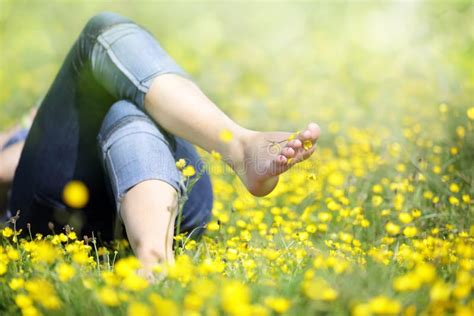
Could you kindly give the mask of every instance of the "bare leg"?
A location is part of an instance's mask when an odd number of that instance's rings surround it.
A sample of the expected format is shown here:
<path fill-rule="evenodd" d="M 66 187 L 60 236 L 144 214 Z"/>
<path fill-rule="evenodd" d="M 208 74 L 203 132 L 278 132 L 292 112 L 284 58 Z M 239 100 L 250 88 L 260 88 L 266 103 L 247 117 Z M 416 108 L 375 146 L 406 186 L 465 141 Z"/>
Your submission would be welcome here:
<path fill-rule="evenodd" d="M 24 141 L 16 143 L 1 151 L 0 152 L 0 213 L 6 209 L 7 199 L 7 194 L 13 180 L 14 174 L 19 161 L 22 150 L 24 145 Z"/>
<path fill-rule="evenodd" d="M 135 186 L 126 193 L 122 203 L 120 213 L 122 217 L 131 246 L 135 254 L 142 264 L 145 276 L 151 278 L 151 268 L 159 262 L 164 262 L 173 263 L 174 259 L 172 245 L 173 245 L 174 225 L 177 213 L 177 192 L 171 185 L 163 181 L 157 180 L 148 180 L 140 183 Z"/>
<path fill-rule="evenodd" d="M 220 153 L 224 159 L 236 172 L 251 193 L 257 196 L 263 196 L 272 191 L 278 182 L 278 175 L 287 170 L 296 163 L 308 158 L 315 150 L 314 144 L 319 136 L 320 131 L 317 124 L 311 123 L 292 140 L 288 140 L 291 134 L 287 132 L 259 132 L 246 129 L 240 126 L 223 113 L 193 82 L 180 76 L 172 74 L 165 74 L 155 78 L 145 98 L 145 108 L 152 118 L 166 130 L 191 142 L 210 152 L 214 150 Z M 220 139 L 221 132 L 228 130 L 234 136 L 231 141 L 225 142 Z M 278 144 L 282 147 L 273 148 L 272 144 Z"/>

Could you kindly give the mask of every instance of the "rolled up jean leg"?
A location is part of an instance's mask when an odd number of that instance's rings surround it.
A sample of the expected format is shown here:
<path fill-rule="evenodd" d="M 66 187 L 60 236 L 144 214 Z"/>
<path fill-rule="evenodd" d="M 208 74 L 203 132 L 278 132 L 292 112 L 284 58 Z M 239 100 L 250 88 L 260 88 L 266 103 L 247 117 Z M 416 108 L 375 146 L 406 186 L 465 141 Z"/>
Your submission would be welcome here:
<path fill-rule="evenodd" d="M 193 237 L 199 236 L 204 231 L 204 227 L 210 217 L 213 199 L 209 176 L 205 173 L 198 181 L 188 197 L 185 185 L 175 163 L 177 159 L 183 158 L 198 170 L 203 168 L 200 158 L 191 144 L 181 139 L 165 133 L 141 110 L 135 105 L 125 100 L 120 100 L 112 105 L 104 119 L 97 140 L 99 152 L 103 165 L 109 187 L 116 205 L 116 211 L 119 212 L 122 201 L 127 191 L 141 182 L 148 180 L 160 180 L 166 182 L 176 189 L 181 198 L 188 198 L 183 209 L 182 224 L 182 232 L 192 232 Z"/>
<path fill-rule="evenodd" d="M 128 100 L 136 104 L 139 108 L 144 109 L 144 98 L 149 89 L 153 79 L 162 74 L 173 73 L 190 79 L 189 75 L 173 60 L 150 33 L 142 27 L 130 20 L 113 13 L 102 13 L 91 18 L 82 32 L 79 40 L 80 54 L 83 63 L 88 63 L 96 80 L 106 88 L 115 98 Z"/>

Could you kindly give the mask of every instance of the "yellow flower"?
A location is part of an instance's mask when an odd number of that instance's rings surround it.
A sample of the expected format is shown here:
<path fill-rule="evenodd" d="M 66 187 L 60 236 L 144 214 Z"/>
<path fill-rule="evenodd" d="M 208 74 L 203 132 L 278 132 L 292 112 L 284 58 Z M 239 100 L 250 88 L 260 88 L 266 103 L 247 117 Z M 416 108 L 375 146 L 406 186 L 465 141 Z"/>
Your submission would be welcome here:
<path fill-rule="evenodd" d="M 369 304 L 356 304 L 352 310 L 352 316 L 370 316 L 372 315 Z"/>
<path fill-rule="evenodd" d="M 450 196 L 449 199 L 450 204 L 455 205 L 453 206 L 458 206 L 460 203 L 459 199 L 453 196 Z"/>
<path fill-rule="evenodd" d="M 474 122 L 474 107 L 470 107 L 467 111 L 466 114 L 467 112 L 467 118 L 468 116 L 469 120 L 473 120 Z"/>
<path fill-rule="evenodd" d="M 462 283 L 460 284 L 456 284 L 456 286 L 453 291 L 453 296 L 457 298 L 458 299 L 462 299 L 466 297 L 471 293 L 472 289 L 471 285 L 468 283 Z"/>
<path fill-rule="evenodd" d="M 117 292 L 112 288 L 108 287 L 104 287 L 98 291 L 98 296 L 100 301 L 104 304 L 108 306 L 117 306 L 121 303 L 120 302 Z"/>
<path fill-rule="evenodd" d="M 224 142 L 224 143 L 228 143 L 233 140 L 233 136 L 232 132 L 226 129 L 225 129 L 223 130 L 222 130 L 219 136 L 220 140 Z"/>
<path fill-rule="evenodd" d="M 182 159 L 179 159 L 176 163 L 176 167 L 181 170 L 186 166 L 186 162 L 185 160 L 181 158 Z"/>
<path fill-rule="evenodd" d="M 149 300 L 151 301 L 155 308 L 155 313 L 156 315 L 165 316 L 176 316 L 180 315 L 179 309 L 175 302 L 169 299 L 165 299 L 161 297 L 157 294 L 153 293 L 149 295 Z"/>
<path fill-rule="evenodd" d="M 318 219 L 322 222 L 327 222 L 331 221 L 331 220 L 333 217 L 331 213 L 325 212 L 319 212 L 318 215 Z"/>
<path fill-rule="evenodd" d="M 10 260 L 15 261 L 19 260 L 20 256 L 20 255 L 19 251 L 12 247 L 8 247 L 7 252 L 7 256 Z"/>
<path fill-rule="evenodd" d="M 6 273 L 8 269 L 6 264 L 5 263 L 0 261 L 0 276 L 5 274 Z"/>
<path fill-rule="evenodd" d="M 191 165 L 189 165 L 185 167 L 182 171 L 183 176 L 186 177 L 190 177 L 194 175 L 195 175 L 196 172 L 193 166 Z"/>
<path fill-rule="evenodd" d="M 379 195 L 376 195 L 372 196 L 372 205 L 375 207 L 379 206 L 383 203 L 384 199 Z"/>
<path fill-rule="evenodd" d="M 391 235 L 395 235 L 399 233 L 400 231 L 400 227 L 397 225 L 391 222 L 388 222 L 385 226 L 385 230 Z"/>
<path fill-rule="evenodd" d="M 58 310 L 61 306 L 61 302 L 57 296 L 55 290 L 53 286 L 49 281 L 42 279 L 32 279 L 25 282 L 25 288 L 30 295 L 33 300 L 37 302 L 45 308 L 51 310 Z"/>
<path fill-rule="evenodd" d="M 34 262 L 44 262 L 49 264 L 52 263 L 58 259 L 61 255 L 61 251 L 56 247 L 54 245 L 47 241 L 40 241 L 35 244 L 35 248 L 33 248 L 31 252 L 32 260 Z"/>
<path fill-rule="evenodd" d="M 405 275 L 401 276 L 395 278 L 393 282 L 393 287 L 396 291 L 401 292 L 410 291 L 414 291 L 418 289 L 421 285 L 420 279 L 414 274 L 409 273 Z"/>
<path fill-rule="evenodd" d="M 396 165 L 396 170 L 401 173 L 405 172 L 406 170 L 406 166 L 404 164 L 400 163 Z"/>
<path fill-rule="evenodd" d="M 39 316 L 43 315 L 39 312 L 39 310 L 33 306 L 27 306 L 29 307 L 22 308 L 21 313 L 22 311 L 22 316 Z"/>
<path fill-rule="evenodd" d="M 69 232 L 67 235 L 67 237 L 71 240 L 75 240 L 77 239 L 77 235 L 76 232 Z"/>
<path fill-rule="evenodd" d="M 303 281 L 302 286 L 302 290 L 305 295 L 309 298 L 313 300 L 331 301 L 335 300 L 338 296 L 337 291 L 330 287 L 328 283 L 323 279 L 310 277 Z M 314 271 L 308 270 L 312 272 Z"/>
<path fill-rule="evenodd" d="M 456 311 L 455 316 L 472 316 L 472 306 L 464 306 L 460 305 L 462 306 L 456 306 Z"/>
<path fill-rule="evenodd" d="M 382 193 L 383 191 L 383 186 L 379 184 L 376 184 L 372 186 L 372 191 L 375 193 Z"/>
<path fill-rule="evenodd" d="M 80 265 L 85 265 L 92 262 L 93 263 L 94 263 L 94 259 L 88 255 L 89 254 L 83 251 L 80 251 L 73 254 L 72 259 L 74 262 Z"/>
<path fill-rule="evenodd" d="M 105 284 L 111 286 L 115 286 L 119 285 L 121 281 L 120 277 L 111 271 L 102 271 L 101 274 L 102 278 L 105 282 Z"/>
<path fill-rule="evenodd" d="M 70 265 L 66 263 L 61 263 L 56 267 L 56 271 L 58 275 L 59 280 L 63 282 L 66 282 L 73 278 L 75 274 L 75 269 Z"/>
<path fill-rule="evenodd" d="M 9 283 L 9 287 L 13 290 L 17 290 L 23 288 L 25 283 L 24 279 L 20 278 L 13 278 Z"/>
<path fill-rule="evenodd" d="M 306 231 L 309 233 L 315 233 L 317 230 L 317 226 L 313 224 L 308 224 L 306 228 Z"/>
<path fill-rule="evenodd" d="M 150 308 L 146 305 L 142 303 L 138 302 L 132 302 L 128 307 L 127 311 L 127 315 L 130 316 L 151 316 L 152 314 L 152 312 Z"/>
<path fill-rule="evenodd" d="M 432 301 L 437 302 L 443 302 L 448 301 L 451 292 L 451 288 L 445 283 L 441 281 L 437 281 L 433 286 L 430 291 L 430 297 Z"/>
<path fill-rule="evenodd" d="M 306 151 L 307 150 L 311 149 L 313 145 L 312 141 L 308 140 L 307 140 L 303 142 L 303 147 Z"/>
<path fill-rule="evenodd" d="M 464 126 L 458 126 L 456 129 L 457 136 L 460 138 L 464 138 L 465 134 L 465 130 Z"/>
<path fill-rule="evenodd" d="M 239 257 L 239 255 L 237 249 L 233 248 L 228 248 L 226 254 L 226 259 L 230 261 L 236 261 Z"/>
<path fill-rule="evenodd" d="M 14 231 L 9 227 L 7 227 L 2 230 L 2 235 L 7 238 L 11 237 L 14 233 Z"/>
<path fill-rule="evenodd" d="M 192 283 L 192 291 L 199 296 L 203 298 L 209 298 L 216 294 L 217 290 L 217 285 L 212 281 L 208 279 L 203 279 L 201 278 Z"/>
<path fill-rule="evenodd" d="M 337 171 L 335 171 L 329 175 L 327 179 L 328 179 L 329 184 L 330 184 L 333 186 L 340 186 L 344 184 L 345 180 L 345 178 L 343 174 Z"/>
<path fill-rule="evenodd" d="M 222 290 L 221 301 L 222 307 L 224 311 L 230 314 L 235 315 L 239 315 L 241 311 L 249 305 L 250 301 L 250 292 L 247 286 L 237 281 L 233 280 L 225 283 Z"/>
<path fill-rule="evenodd" d="M 212 222 L 208 223 L 207 228 L 210 231 L 218 231 L 220 226 L 219 225 L 217 222 L 218 221 L 210 221 Z"/>
<path fill-rule="evenodd" d="M 451 183 L 449 188 L 451 192 L 455 193 L 459 192 L 460 188 L 459 187 L 456 183 Z"/>
<path fill-rule="evenodd" d="M 471 199 L 469 195 L 468 194 L 464 194 L 462 197 L 463 202 L 467 204 L 469 204 L 471 201 Z"/>
<path fill-rule="evenodd" d="M 88 189 L 84 183 L 80 181 L 74 180 L 66 184 L 63 190 L 63 199 L 65 203 L 69 206 L 73 208 L 78 208 L 76 209 L 82 208 L 88 203 L 89 197 L 89 193 Z"/>
<path fill-rule="evenodd" d="M 285 298 L 281 297 L 267 297 L 265 300 L 265 305 L 267 306 L 277 313 L 283 313 L 287 311 L 290 308 L 291 304 L 289 300 Z"/>
<path fill-rule="evenodd" d="M 396 314 L 400 313 L 401 309 L 401 304 L 396 300 L 391 299 L 383 296 L 378 296 L 371 299 L 368 304 L 369 304 L 370 311 L 375 314 L 383 315 L 392 314 Z"/>
<path fill-rule="evenodd" d="M 422 212 L 420 210 L 416 209 L 414 209 L 411 213 L 412 217 L 417 218 L 419 218 L 422 214 Z"/>
<path fill-rule="evenodd" d="M 148 281 L 141 277 L 135 274 L 130 274 L 123 280 L 123 284 L 126 289 L 137 292 L 141 291 L 147 288 L 148 286 Z"/>
<path fill-rule="evenodd" d="M 409 227 L 405 227 L 404 231 L 403 229 L 403 233 L 406 237 L 410 238 L 416 236 L 417 232 L 417 228 L 413 226 L 407 226 Z"/>
<path fill-rule="evenodd" d="M 129 257 L 121 259 L 116 263 L 114 267 L 116 274 L 124 278 L 132 274 L 135 274 L 135 271 L 141 267 L 141 265 L 137 258 L 133 256 L 129 256 Z"/>
<path fill-rule="evenodd" d="M 196 294 L 192 293 L 188 293 L 184 298 L 184 309 L 187 311 L 192 311 L 199 312 L 200 309 L 203 303 L 204 303 L 203 298 Z"/>
<path fill-rule="evenodd" d="M 402 223 L 407 224 L 411 222 L 412 222 L 413 218 L 412 217 L 409 213 L 405 212 L 401 212 L 403 213 L 400 213 L 398 217 L 399 217 L 399 219 Z"/>
<path fill-rule="evenodd" d="M 28 307 L 32 306 L 33 302 L 33 300 L 27 295 L 23 294 L 19 294 L 15 296 L 15 304 L 19 307 L 23 309 Z"/>
<path fill-rule="evenodd" d="M 426 263 L 422 263 L 417 265 L 414 271 L 414 272 L 421 281 L 425 283 L 429 283 L 433 281 L 435 279 L 436 275 L 436 269 L 433 265 Z"/>

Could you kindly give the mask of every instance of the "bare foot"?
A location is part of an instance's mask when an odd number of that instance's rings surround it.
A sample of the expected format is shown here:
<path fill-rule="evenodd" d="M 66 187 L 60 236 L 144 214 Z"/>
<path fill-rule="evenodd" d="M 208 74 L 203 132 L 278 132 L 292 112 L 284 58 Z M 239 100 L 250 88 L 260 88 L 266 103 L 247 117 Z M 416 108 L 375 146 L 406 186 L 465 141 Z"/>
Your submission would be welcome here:
<path fill-rule="evenodd" d="M 314 123 L 310 123 L 305 130 L 297 133 L 279 132 L 255 132 L 250 135 L 243 142 L 243 151 L 244 153 L 242 161 L 234 164 L 232 166 L 247 188 L 250 193 L 256 196 L 263 196 L 268 194 L 274 189 L 278 182 L 278 176 L 290 168 L 297 163 L 309 158 L 316 148 L 315 143 L 320 134 L 320 129 L 318 125 Z"/>

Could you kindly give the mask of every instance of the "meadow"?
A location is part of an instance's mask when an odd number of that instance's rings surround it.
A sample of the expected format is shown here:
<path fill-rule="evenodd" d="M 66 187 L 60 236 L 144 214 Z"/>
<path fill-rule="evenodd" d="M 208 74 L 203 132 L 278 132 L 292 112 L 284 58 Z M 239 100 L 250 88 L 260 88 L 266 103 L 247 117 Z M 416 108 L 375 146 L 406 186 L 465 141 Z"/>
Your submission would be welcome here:
<path fill-rule="evenodd" d="M 252 129 L 298 131 L 309 121 L 318 122 L 323 130 L 315 155 L 283 175 L 276 190 L 262 199 L 251 196 L 218 157 L 202 152 L 212 176 L 215 199 L 212 219 L 203 238 L 197 241 L 176 235 L 176 264 L 156 266 L 155 271 L 162 279 L 152 284 L 136 273 L 140 265 L 123 239 L 105 248 L 91 239 L 84 240 L 70 229 L 47 236 L 35 235 L 19 239 L 15 228 L 0 229 L 0 314 L 5 315 L 294 315 L 474 315 L 474 188 L 474 3 L 470 1 L 237 2 L 73 1 L 24 1 L 0 0 L 0 126 L 5 128 L 15 123 L 44 96 L 69 48 L 88 19 L 98 11 L 111 10 L 130 17 L 156 35 L 162 45 L 220 107 L 238 122 Z"/>

